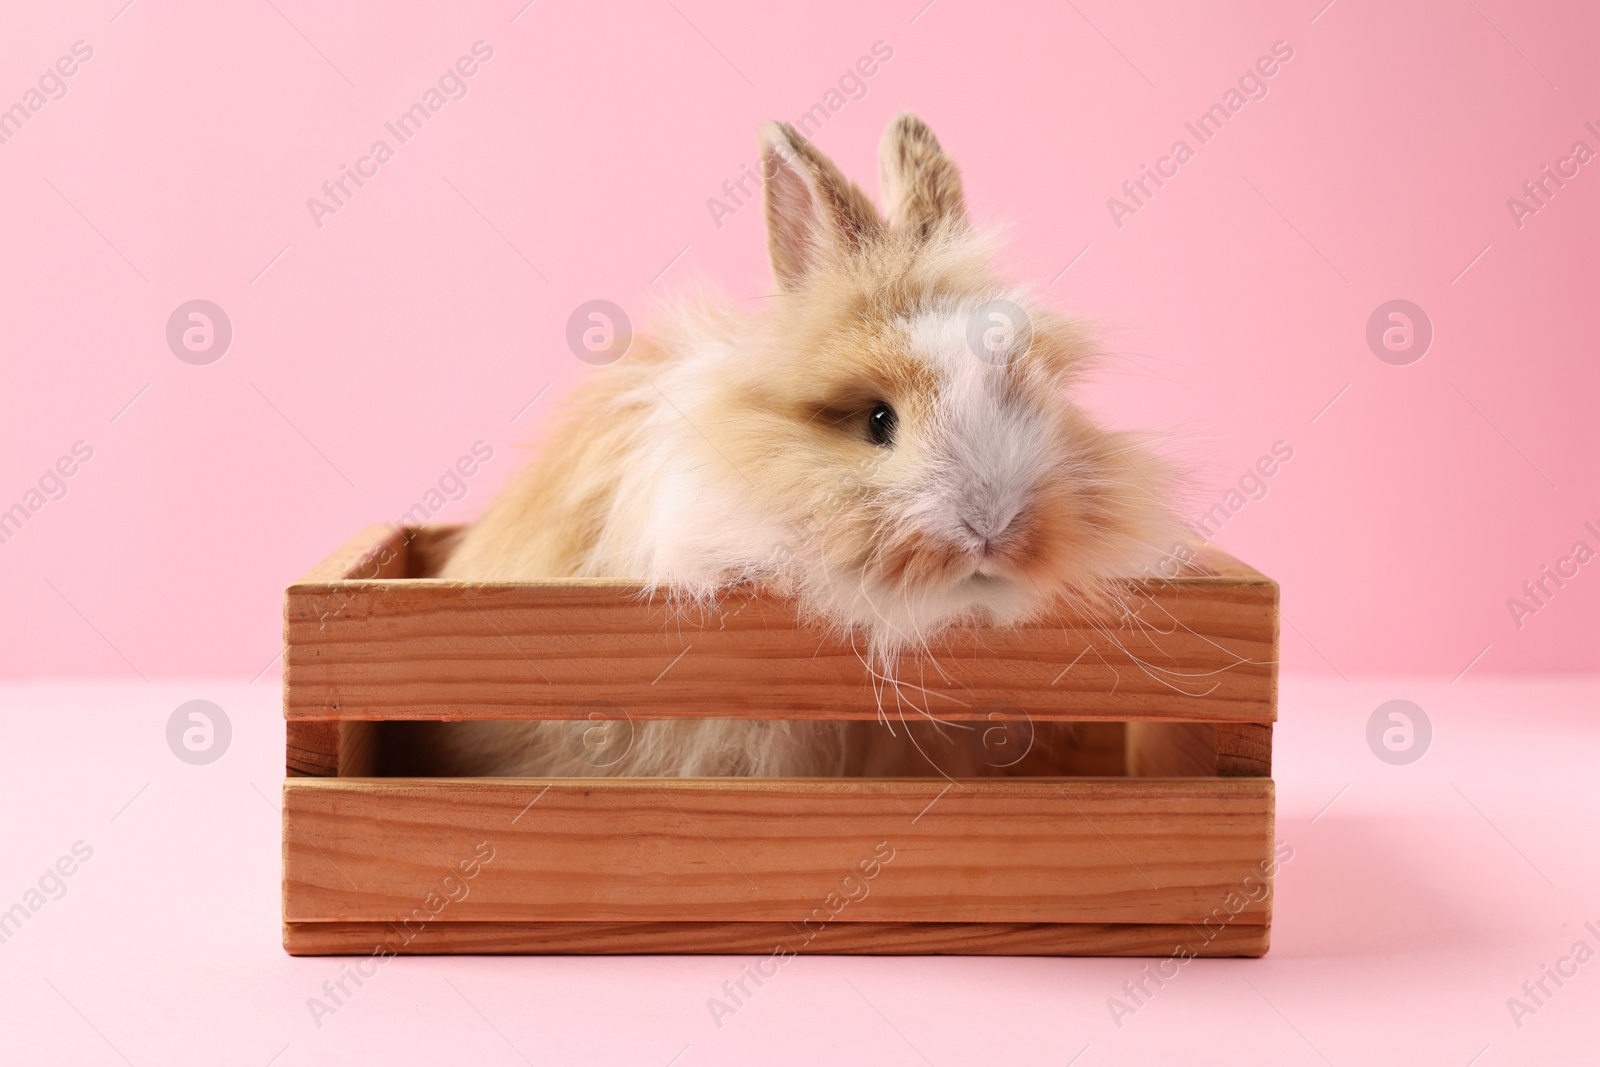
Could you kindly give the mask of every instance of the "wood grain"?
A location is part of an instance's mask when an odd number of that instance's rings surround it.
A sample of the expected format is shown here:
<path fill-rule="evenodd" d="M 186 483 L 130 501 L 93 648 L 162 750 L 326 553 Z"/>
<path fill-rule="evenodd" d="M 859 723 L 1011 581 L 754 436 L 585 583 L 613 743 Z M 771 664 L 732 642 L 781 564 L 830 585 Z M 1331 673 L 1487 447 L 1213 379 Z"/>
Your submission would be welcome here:
<path fill-rule="evenodd" d="M 1269 777 L 1271 773 L 1272 740 L 1273 726 L 1272 722 L 1218 724 L 1216 728 L 1217 774 L 1224 776 L 1256 776 Z"/>
<path fill-rule="evenodd" d="M 332 777 L 338 775 L 338 759 L 340 723 L 335 721 L 292 720 L 286 723 L 286 776 L 291 777 Z"/>
<path fill-rule="evenodd" d="M 373 529 L 286 592 L 285 716 L 292 719 L 582 718 L 598 704 L 641 718 L 714 717 L 806 719 L 878 717 L 879 703 L 871 678 L 851 642 L 800 623 L 790 602 L 753 592 L 733 593 L 714 609 L 676 610 L 660 594 L 652 601 L 634 581 L 594 579 L 475 583 L 389 577 L 337 579 L 328 574 L 373 571 L 373 544 L 392 547 L 390 566 L 405 566 L 405 534 Z M 1006 629 L 958 628 L 935 639 L 928 661 L 905 660 L 897 674 L 917 684 L 901 690 L 904 700 L 946 719 L 1025 718 L 1064 721 L 1166 720 L 1266 723 L 1276 717 L 1277 584 L 1212 549 L 1201 556 L 1220 573 L 1131 583 L 1126 601 L 1138 614 L 1111 626 L 1064 611 L 1032 624 Z M 433 544 L 449 532 L 429 531 L 413 540 Z"/>
<path fill-rule="evenodd" d="M 1204 921 L 1259 872 L 1273 845 L 1273 783 L 1268 779 L 984 779 L 980 780 L 668 779 L 297 779 L 285 782 L 285 921 L 394 921 L 430 917 L 460 863 L 485 846 L 494 854 L 466 885 L 466 895 L 437 909 L 438 921 L 803 920 L 832 913 L 829 894 L 860 894 L 835 914 L 850 921 L 1170 923 Z M 1265 924 L 1268 903 L 1244 901 L 1229 924 Z M 861 889 L 846 881 L 886 848 L 894 854 Z"/>
<path fill-rule="evenodd" d="M 286 725 L 286 776 L 291 777 L 363 777 L 380 773 L 379 723 L 367 721 L 290 720 Z"/>
<path fill-rule="evenodd" d="M 786 958 L 787 954 L 1130 956 L 1167 956 L 1187 953 L 1199 957 L 1263 956 L 1269 948 L 1269 926 L 1238 923 L 1201 928 L 1188 924 L 835 922 L 809 938 L 783 922 L 468 922 L 435 922 L 406 933 L 393 924 L 373 922 L 285 922 L 284 946 L 291 955 L 450 954 L 743 954 Z"/>

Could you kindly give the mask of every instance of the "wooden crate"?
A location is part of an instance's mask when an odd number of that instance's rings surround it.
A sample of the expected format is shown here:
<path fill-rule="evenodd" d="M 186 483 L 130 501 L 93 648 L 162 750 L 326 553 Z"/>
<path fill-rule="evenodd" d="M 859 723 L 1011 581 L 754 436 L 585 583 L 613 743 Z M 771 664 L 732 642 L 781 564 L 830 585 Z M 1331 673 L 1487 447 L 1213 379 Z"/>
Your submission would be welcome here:
<path fill-rule="evenodd" d="M 1122 621 L 1096 623 L 1066 614 L 1012 630 L 954 630 L 934 647 L 938 668 L 916 676 L 942 718 L 1012 724 L 1019 738 L 1047 723 L 1079 723 L 1071 749 L 1032 754 L 1008 776 L 973 779 L 439 779 L 382 777 L 380 721 L 534 718 L 630 718 L 876 719 L 879 705 L 866 670 L 851 644 L 798 625 L 787 601 L 746 593 L 690 617 L 641 596 L 636 582 L 596 579 L 484 583 L 431 579 L 452 529 L 367 530 L 287 590 L 285 631 L 284 944 L 291 954 L 789 952 L 1258 956 L 1268 949 L 1274 845 L 1271 731 L 1276 715 L 1278 591 L 1274 582 L 1213 548 L 1200 550 L 1200 574 L 1135 583 Z"/>

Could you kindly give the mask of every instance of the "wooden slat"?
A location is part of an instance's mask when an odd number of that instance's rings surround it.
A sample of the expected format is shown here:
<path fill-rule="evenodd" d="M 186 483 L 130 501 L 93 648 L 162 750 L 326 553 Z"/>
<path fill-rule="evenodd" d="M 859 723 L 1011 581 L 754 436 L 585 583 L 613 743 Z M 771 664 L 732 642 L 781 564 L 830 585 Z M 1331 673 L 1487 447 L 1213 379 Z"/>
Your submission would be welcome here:
<path fill-rule="evenodd" d="M 410 537 L 410 530 L 389 526 L 371 526 L 364 529 L 300 578 L 296 585 L 336 583 L 351 580 L 396 579 L 405 577 L 407 572 L 406 545 Z"/>
<path fill-rule="evenodd" d="M 354 729 L 334 721 L 297 720 L 288 715 L 290 636 L 287 621 L 285 627 L 285 676 L 284 695 L 286 710 L 286 775 L 290 777 L 331 777 L 340 774 L 341 738 L 347 738 L 345 761 L 346 774 L 371 774 L 376 768 L 376 731 L 372 728 Z M 407 530 L 375 526 L 363 530 L 305 575 L 300 582 L 336 584 L 352 578 L 393 579 L 404 577 L 407 567 Z"/>
<path fill-rule="evenodd" d="M 845 907 L 849 921 L 1006 922 L 1198 922 L 1212 915 L 1272 853 L 1273 785 L 1269 779 L 1012 779 L 984 780 L 664 779 L 303 779 L 285 782 L 285 921 L 395 921 L 413 915 L 483 843 L 495 853 L 468 884 L 468 895 L 440 910 L 451 921 L 800 920 L 816 912 L 876 850 L 894 849 L 863 897 Z M 1263 924 L 1269 920 L 1265 902 L 1244 904 L 1232 923 Z"/>
<path fill-rule="evenodd" d="M 806 719 L 878 717 L 878 696 L 855 645 L 798 623 L 791 602 L 754 593 L 731 594 L 717 610 L 682 612 L 647 598 L 637 583 L 599 578 L 480 584 L 408 579 L 336 580 L 318 577 L 290 586 L 286 596 L 285 715 L 300 719 L 581 718 L 599 702 L 640 718 L 713 717 Z M 934 641 L 932 666 L 907 660 L 900 676 L 927 690 L 906 689 L 904 696 L 944 718 L 1021 717 L 1047 720 L 1267 722 L 1275 718 L 1277 586 L 1251 572 L 1142 582 L 1127 598 L 1140 614 L 1117 630 L 1066 612 L 1020 628 L 951 631 Z M 352 566 L 350 547 L 316 575 Z"/>
<path fill-rule="evenodd" d="M 1217 724 L 1216 728 L 1217 774 L 1226 777 L 1253 776 L 1267 777 L 1271 775 L 1272 735 L 1274 725 L 1270 722 Z"/>
<path fill-rule="evenodd" d="M 339 739 L 341 723 L 334 721 L 291 720 L 286 725 L 286 776 L 291 777 L 335 777 L 338 773 Z"/>
<path fill-rule="evenodd" d="M 782 922 L 686 922 L 618 923 L 542 922 L 436 922 L 408 932 L 386 922 L 293 922 L 284 924 L 284 946 L 291 955 L 369 955 L 377 951 L 399 954 L 734 954 L 767 956 L 777 954 L 1132 956 L 1168 957 L 1182 953 L 1200 957 L 1261 956 L 1268 950 L 1270 928 L 1263 925 L 1214 923 L 1211 927 L 1173 924 L 836 922 L 808 938 Z"/>

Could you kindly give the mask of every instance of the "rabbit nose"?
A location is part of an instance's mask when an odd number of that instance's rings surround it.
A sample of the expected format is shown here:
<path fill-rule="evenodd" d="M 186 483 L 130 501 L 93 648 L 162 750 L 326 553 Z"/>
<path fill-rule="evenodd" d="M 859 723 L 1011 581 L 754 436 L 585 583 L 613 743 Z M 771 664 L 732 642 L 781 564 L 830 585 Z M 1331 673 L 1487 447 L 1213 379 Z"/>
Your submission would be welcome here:
<path fill-rule="evenodd" d="M 1020 512 L 1014 511 L 1009 514 L 993 515 L 976 515 L 962 519 L 962 526 L 975 539 L 980 554 L 993 557 L 1006 539 L 1007 534 L 1015 525 Z"/>

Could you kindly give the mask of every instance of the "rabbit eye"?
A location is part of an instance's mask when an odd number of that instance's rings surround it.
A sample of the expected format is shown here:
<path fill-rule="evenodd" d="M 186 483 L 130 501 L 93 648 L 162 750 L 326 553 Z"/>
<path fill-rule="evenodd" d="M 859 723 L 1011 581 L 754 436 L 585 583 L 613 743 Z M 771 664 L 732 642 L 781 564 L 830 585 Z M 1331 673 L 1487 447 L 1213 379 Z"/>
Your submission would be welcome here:
<path fill-rule="evenodd" d="M 896 413 L 888 404 L 880 402 L 873 406 L 869 414 L 868 423 L 868 435 L 872 443 L 881 446 L 889 446 L 892 442 L 897 423 Z"/>

